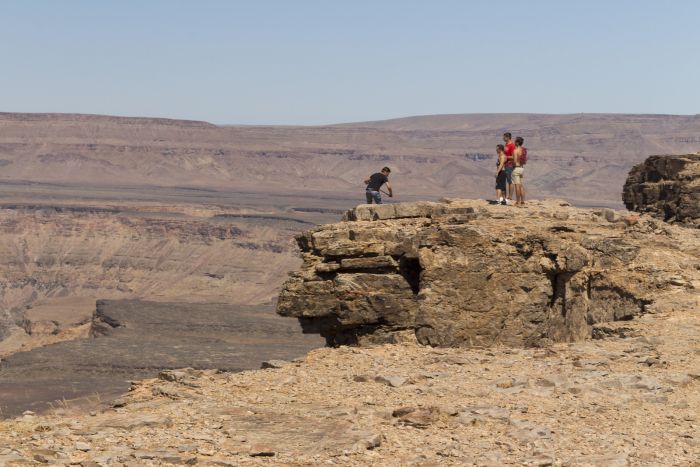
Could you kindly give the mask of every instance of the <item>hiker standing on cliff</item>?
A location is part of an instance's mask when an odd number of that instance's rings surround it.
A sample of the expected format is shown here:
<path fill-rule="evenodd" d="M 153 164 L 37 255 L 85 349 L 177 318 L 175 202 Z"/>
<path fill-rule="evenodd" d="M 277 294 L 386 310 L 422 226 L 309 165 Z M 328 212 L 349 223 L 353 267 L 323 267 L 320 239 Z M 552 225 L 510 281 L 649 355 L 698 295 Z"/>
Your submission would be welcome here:
<path fill-rule="evenodd" d="M 514 189 L 513 184 L 512 175 L 514 168 L 513 156 L 515 149 L 515 145 L 512 140 L 512 136 L 510 132 L 506 132 L 503 136 L 503 140 L 505 144 L 504 153 L 506 157 L 506 161 L 504 169 L 506 178 L 506 182 L 508 186 L 507 202 L 512 202 Z"/>
<path fill-rule="evenodd" d="M 513 154 L 514 169 L 513 170 L 513 183 L 515 188 L 516 200 L 516 206 L 520 207 L 524 207 L 524 189 L 522 181 L 524 169 L 523 167 L 527 160 L 527 149 L 523 147 L 524 139 L 519 136 L 515 140 L 515 146 L 516 148 Z"/>
<path fill-rule="evenodd" d="M 373 200 L 377 204 L 382 204 L 381 191 L 381 187 L 386 184 L 388 191 L 388 196 L 393 198 L 393 191 L 389 182 L 388 177 L 391 171 L 388 167 L 383 167 L 381 171 L 373 174 L 365 180 L 366 188 L 366 198 L 367 204 L 372 204 Z"/>
<path fill-rule="evenodd" d="M 497 160 L 496 181 L 496 203 L 504 205 L 506 204 L 505 195 L 506 197 L 506 177 L 504 168 L 506 159 L 504 152 L 504 145 L 500 144 L 496 146 L 498 158 Z"/>

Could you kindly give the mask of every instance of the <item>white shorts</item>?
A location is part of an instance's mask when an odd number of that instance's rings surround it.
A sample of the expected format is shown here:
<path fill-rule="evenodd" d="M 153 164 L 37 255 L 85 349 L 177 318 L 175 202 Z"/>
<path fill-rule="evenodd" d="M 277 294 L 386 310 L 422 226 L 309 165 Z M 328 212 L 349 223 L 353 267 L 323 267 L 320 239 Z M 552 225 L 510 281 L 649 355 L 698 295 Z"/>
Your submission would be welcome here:
<path fill-rule="evenodd" d="M 524 168 L 522 166 L 520 167 L 515 167 L 512 174 L 513 184 L 522 184 L 522 180 Z"/>

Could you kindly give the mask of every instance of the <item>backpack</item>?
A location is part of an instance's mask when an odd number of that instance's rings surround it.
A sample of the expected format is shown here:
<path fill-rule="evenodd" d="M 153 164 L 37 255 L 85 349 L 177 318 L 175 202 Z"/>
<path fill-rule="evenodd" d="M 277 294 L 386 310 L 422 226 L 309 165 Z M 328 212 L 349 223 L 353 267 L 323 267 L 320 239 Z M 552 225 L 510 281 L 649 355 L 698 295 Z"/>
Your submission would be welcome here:
<path fill-rule="evenodd" d="M 520 165 L 523 166 L 527 163 L 527 150 L 525 147 L 521 147 L 522 151 L 520 158 Z"/>

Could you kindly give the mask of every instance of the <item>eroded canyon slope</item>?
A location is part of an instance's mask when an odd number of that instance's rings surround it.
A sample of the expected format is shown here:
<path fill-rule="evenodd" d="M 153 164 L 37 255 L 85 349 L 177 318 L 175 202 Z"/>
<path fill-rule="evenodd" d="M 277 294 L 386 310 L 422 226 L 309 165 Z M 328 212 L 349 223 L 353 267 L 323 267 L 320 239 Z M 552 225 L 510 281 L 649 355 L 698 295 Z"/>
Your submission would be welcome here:
<path fill-rule="evenodd" d="M 317 208 L 317 198 L 284 197 L 176 189 L 106 189 L 33 185 L 0 192 L 0 356 L 54 342 L 87 336 L 97 299 L 138 299 L 164 302 L 209 303 L 237 305 L 271 305 L 287 272 L 299 264 L 291 237 L 302 229 L 338 216 L 347 201 L 328 201 L 323 209 Z"/>
<path fill-rule="evenodd" d="M 674 154 L 694 152 L 700 148 L 700 116 L 588 114 L 558 115 L 520 114 L 477 114 L 430 116 L 342 125 L 310 127 L 217 126 L 203 122 L 65 114 L 22 114 L 0 113 L 0 181 L 8 183 L 37 182 L 72 184 L 147 186 L 180 186 L 266 192 L 318 191 L 356 195 L 363 190 L 362 180 L 383 165 L 390 165 L 399 200 L 410 200 L 411 195 L 433 200 L 446 195 L 481 198 L 491 194 L 494 149 L 505 130 L 524 137 L 529 151 L 528 186 L 533 197 L 560 197 L 579 204 L 619 206 L 619 181 L 625 178 L 630 168 L 652 154 Z"/>

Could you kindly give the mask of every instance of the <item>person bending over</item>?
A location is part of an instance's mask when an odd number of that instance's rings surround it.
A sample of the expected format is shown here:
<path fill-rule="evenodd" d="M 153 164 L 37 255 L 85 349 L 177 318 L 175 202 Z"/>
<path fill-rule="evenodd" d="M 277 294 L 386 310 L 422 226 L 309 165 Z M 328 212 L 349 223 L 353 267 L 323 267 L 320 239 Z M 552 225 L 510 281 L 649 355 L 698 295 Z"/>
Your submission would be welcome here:
<path fill-rule="evenodd" d="M 387 188 L 389 197 L 393 197 L 393 191 L 388 179 L 388 177 L 391 171 L 388 167 L 383 167 L 381 171 L 373 174 L 365 180 L 366 188 L 366 198 L 367 204 L 372 204 L 373 200 L 377 204 L 382 204 L 381 192 L 381 188 L 385 183 Z"/>

